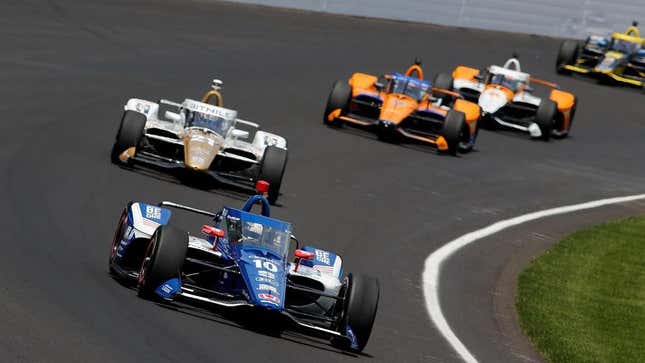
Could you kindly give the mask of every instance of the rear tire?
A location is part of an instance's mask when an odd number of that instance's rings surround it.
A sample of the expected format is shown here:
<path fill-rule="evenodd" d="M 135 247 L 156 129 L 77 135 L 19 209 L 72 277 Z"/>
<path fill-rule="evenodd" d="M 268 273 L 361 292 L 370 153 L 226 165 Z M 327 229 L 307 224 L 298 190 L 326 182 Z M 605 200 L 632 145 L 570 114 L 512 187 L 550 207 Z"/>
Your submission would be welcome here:
<path fill-rule="evenodd" d="M 323 118 L 323 123 L 328 125 L 335 126 L 339 126 L 342 124 L 337 120 L 329 120 L 328 117 L 334 110 L 341 109 L 341 115 L 347 112 L 349 106 L 351 95 L 352 87 L 345 81 L 340 80 L 335 82 L 329 95 Z"/>
<path fill-rule="evenodd" d="M 286 167 L 287 159 L 287 150 L 273 146 L 268 146 L 265 150 L 262 160 L 259 174 L 258 175 L 258 180 L 264 180 L 269 182 L 268 200 L 271 204 L 275 204 L 279 196 L 281 184 Z"/>
<path fill-rule="evenodd" d="M 357 341 L 358 347 L 354 348 L 342 346 L 336 342 L 335 345 L 346 350 L 352 350 L 360 352 L 364 349 L 370 337 L 378 306 L 380 291 L 378 280 L 372 277 L 361 275 L 354 275 L 350 273 L 347 277 L 347 299 L 341 326 L 341 333 L 344 335 L 348 325 L 350 327 Z"/>
<path fill-rule="evenodd" d="M 167 280 L 180 277 L 186 254 L 188 247 L 188 234 L 180 229 L 170 225 L 161 225 L 155 232 L 151 238 L 140 269 L 138 281 L 138 295 L 145 298 L 154 296 L 154 290 Z"/>
<path fill-rule="evenodd" d="M 575 63 L 579 50 L 579 45 L 577 41 L 571 40 L 564 40 L 561 44 L 557 58 L 556 63 L 556 71 L 561 74 L 569 74 L 572 72 L 564 68 L 565 65 L 571 65 Z"/>
<path fill-rule="evenodd" d="M 542 134 L 541 138 L 545 141 L 549 141 L 555 123 L 555 119 L 557 115 L 557 107 L 556 103 L 550 100 L 543 100 L 540 104 L 537 110 L 536 115 L 535 122 L 539 127 Z"/>
<path fill-rule="evenodd" d="M 465 120 L 465 114 L 461 112 L 453 110 L 449 110 L 444 122 L 443 128 L 441 133 L 448 145 L 448 149 L 447 152 L 452 155 L 456 155 L 461 143 L 467 138 L 469 138 L 468 129 Z"/>
<path fill-rule="evenodd" d="M 120 125 L 111 153 L 111 159 L 113 163 L 121 163 L 119 156 L 126 150 L 131 147 L 137 147 L 143 135 L 146 122 L 146 117 L 140 113 L 130 110 L 126 110 L 123 114 Z"/>

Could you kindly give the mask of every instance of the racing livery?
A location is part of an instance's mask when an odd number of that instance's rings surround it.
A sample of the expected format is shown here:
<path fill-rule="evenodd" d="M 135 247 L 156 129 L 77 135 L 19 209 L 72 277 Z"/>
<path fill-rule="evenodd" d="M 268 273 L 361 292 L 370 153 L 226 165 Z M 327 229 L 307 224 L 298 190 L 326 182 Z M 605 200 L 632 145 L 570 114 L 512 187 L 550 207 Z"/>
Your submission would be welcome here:
<path fill-rule="evenodd" d="M 254 184 L 258 179 L 266 180 L 272 184 L 267 197 L 271 203 L 276 203 L 287 161 L 287 142 L 283 137 L 260 130 L 258 124 L 237 118 L 237 111 L 222 107 L 221 81 L 213 80 L 213 89 L 205 94 L 201 101 L 187 99 L 180 103 L 164 100 L 154 102 L 133 98 L 126 103 L 118 132 L 112 149 L 111 158 L 114 163 L 130 166 L 139 165 L 169 171 L 175 171 L 176 175 L 193 180 L 202 177 L 208 180 L 254 192 Z"/>
<path fill-rule="evenodd" d="M 529 73 L 522 72 L 519 60 L 515 56 L 506 61 L 503 66 L 492 65 L 483 71 L 478 69 L 462 66 L 456 67 L 451 75 L 447 74 L 441 74 L 437 76 L 436 83 L 446 87 L 452 88 L 467 99 L 478 103 L 482 110 L 482 123 L 493 128 L 498 127 L 526 132 L 532 137 L 547 140 L 552 136 L 562 138 L 569 134 L 577 105 L 576 97 L 571 93 L 561 90 L 556 84 L 533 77 Z M 533 94 L 532 83 L 548 87 L 550 90 L 548 99 L 544 99 Z"/>
<path fill-rule="evenodd" d="M 111 247 L 109 268 L 114 277 L 136 282 L 139 296 L 167 301 L 201 302 L 225 308 L 248 309 L 265 317 L 262 322 L 278 330 L 291 327 L 295 330 L 330 340 L 334 346 L 347 350 L 362 351 L 370 336 L 379 301 L 379 285 L 375 278 L 354 274 L 343 274 L 342 258 L 331 251 L 309 246 L 299 247 L 299 241 L 291 234 L 292 224 L 270 217 L 270 205 L 264 195 L 270 185 L 264 181 L 258 181 L 258 194 L 251 197 L 241 209 L 225 207 L 214 213 L 170 202 L 162 202 L 156 205 L 139 202 L 129 202 L 120 217 Z M 201 237 L 191 235 L 171 223 L 172 208 L 212 217 L 214 223 L 201 226 Z M 261 213 L 252 213 L 252 207 L 261 203 Z M 291 248 L 295 243 L 294 259 L 290 262 Z"/>
<path fill-rule="evenodd" d="M 465 153 L 473 150 L 478 132 L 478 121 L 480 117 L 479 106 L 463 99 L 459 94 L 433 86 L 431 82 L 424 79 L 424 74 L 418 59 L 404 74 L 396 73 L 386 74 L 379 77 L 363 73 L 354 73 L 348 81 L 336 81 L 329 96 L 323 118 L 325 124 L 337 127 L 347 125 L 375 131 L 380 139 L 391 141 L 406 140 L 433 146 L 440 150 L 454 155 L 459 151 Z"/>
<path fill-rule="evenodd" d="M 645 48 L 645 38 L 641 38 L 635 21 L 624 33 L 614 33 L 609 36 L 590 35 L 583 43 L 573 40 L 566 40 L 562 42 L 556 62 L 556 68 L 559 73 L 564 74 L 577 73 L 595 76 L 600 81 L 606 82 L 608 81 L 622 83 L 640 87 L 645 91 Z"/>

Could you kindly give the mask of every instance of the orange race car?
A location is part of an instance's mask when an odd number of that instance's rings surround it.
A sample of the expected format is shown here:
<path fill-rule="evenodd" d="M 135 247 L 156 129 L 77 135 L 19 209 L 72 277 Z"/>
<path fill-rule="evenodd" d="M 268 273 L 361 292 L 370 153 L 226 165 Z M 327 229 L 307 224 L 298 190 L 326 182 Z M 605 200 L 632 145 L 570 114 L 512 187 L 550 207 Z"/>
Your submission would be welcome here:
<path fill-rule="evenodd" d="M 397 73 L 387 74 L 380 77 L 362 73 L 354 73 L 348 81 L 336 81 L 329 96 L 323 119 L 324 123 L 330 126 L 337 126 L 347 125 L 375 131 L 380 139 L 390 141 L 407 140 L 434 146 L 440 151 L 447 152 L 454 155 L 458 152 L 466 153 L 472 150 L 478 133 L 478 121 L 480 117 L 480 109 L 477 104 L 467 101 L 456 92 L 432 87 L 432 83 L 425 79 L 418 59 L 404 74 Z"/>
<path fill-rule="evenodd" d="M 577 105 L 577 99 L 572 93 L 562 90 L 556 84 L 536 78 L 522 71 L 519 60 L 514 56 L 506 61 L 503 66 L 492 65 L 484 70 L 461 66 L 456 67 L 452 74 L 440 73 L 435 80 L 435 86 L 454 89 L 467 99 L 478 103 L 482 110 L 482 125 L 494 128 L 502 128 L 526 132 L 533 138 L 547 140 L 552 136 L 558 138 L 563 138 L 567 136 L 571 129 Z M 533 84 L 544 86 L 548 89 L 548 98 L 539 97 L 533 94 Z"/>

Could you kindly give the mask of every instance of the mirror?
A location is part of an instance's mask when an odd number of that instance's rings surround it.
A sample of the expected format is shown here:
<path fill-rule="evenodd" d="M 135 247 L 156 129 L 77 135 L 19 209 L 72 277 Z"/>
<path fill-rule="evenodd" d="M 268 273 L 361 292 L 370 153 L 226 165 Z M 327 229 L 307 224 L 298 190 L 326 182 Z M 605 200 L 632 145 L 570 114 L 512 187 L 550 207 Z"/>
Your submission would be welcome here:
<path fill-rule="evenodd" d="M 232 132 L 232 136 L 235 138 L 241 139 L 245 139 L 249 137 L 249 132 L 247 131 L 242 130 L 238 129 L 233 129 Z"/>
<path fill-rule="evenodd" d="M 377 89 L 378 90 L 383 90 L 387 85 L 387 80 L 385 77 L 381 76 L 376 80 L 374 85 Z"/>
<path fill-rule="evenodd" d="M 201 230 L 202 234 L 213 237 L 220 238 L 224 237 L 226 233 L 222 230 L 209 225 L 203 225 Z"/>
<path fill-rule="evenodd" d="M 306 251 L 298 249 L 296 250 L 295 250 L 294 254 L 296 258 L 307 260 L 313 260 L 315 255 L 313 252 Z"/>
<path fill-rule="evenodd" d="M 164 115 L 166 119 L 170 120 L 174 122 L 181 122 L 182 120 L 181 114 L 170 111 L 166 111 Z"/>

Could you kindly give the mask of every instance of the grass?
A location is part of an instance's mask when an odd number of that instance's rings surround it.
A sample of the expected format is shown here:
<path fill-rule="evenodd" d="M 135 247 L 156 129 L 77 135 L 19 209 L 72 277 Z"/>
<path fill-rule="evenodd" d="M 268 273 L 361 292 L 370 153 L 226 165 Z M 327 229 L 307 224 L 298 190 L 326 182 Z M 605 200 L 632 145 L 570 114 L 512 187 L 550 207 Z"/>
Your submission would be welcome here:
<path fill-rule="evenodd" d="M 555 362 L 645 362 L 645 218 L 639 217 L 612 222 L 574 233 L 532 262 L 519 276 L 516 304 L 522 328 L 548 361 Z"/>

